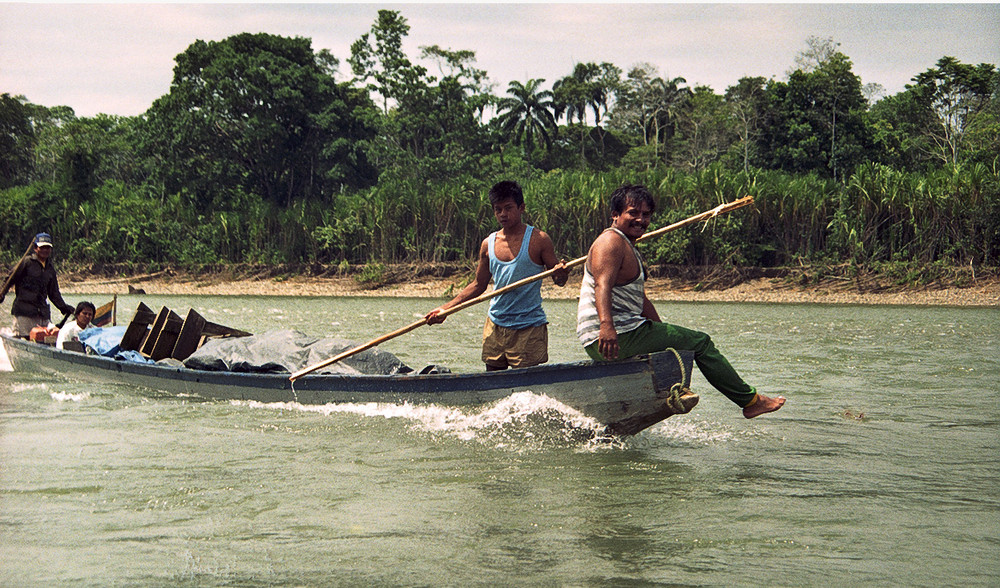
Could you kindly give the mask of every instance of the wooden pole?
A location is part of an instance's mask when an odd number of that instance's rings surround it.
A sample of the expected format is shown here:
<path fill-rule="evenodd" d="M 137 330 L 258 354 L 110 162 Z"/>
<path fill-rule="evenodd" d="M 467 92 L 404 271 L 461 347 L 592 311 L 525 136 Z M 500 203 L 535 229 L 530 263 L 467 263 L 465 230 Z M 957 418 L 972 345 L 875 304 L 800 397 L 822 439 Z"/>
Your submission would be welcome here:
<path fill-rule="evenodd" d="M 289 379 L 293 381 L 305 375 L 416 329 L 426 324 L 428 319 L 424 318 L 405 327 L 379 337 L 367 343 L 345 351 L 333 357 L 291 374 Z M 710 210 L 645 234 L 636 240 L 639 242 L 658 237 L 666 233 L 688 225 L 707 220 L 753 203 L 753 196 L 746 196 L 738 200 L 720 205 Z M 554 274 L 557 270 L 553 268 L 484 294 L 442 311 L 437 316 L 443 318 L 462 310 L 535 281 L 541 280 Z M 582 256 L 565 264 L 566 270 L 586 262 L 587 256 Z"/>
<path fill-rule="evenodd" d="M 25 252 L 9 273 L 2 288 L 0 288 L 0 296 L 6 296 L 13 280 L 14 275 L 21 264 L 31 253 L 34 248 L 34 238 Z"/>

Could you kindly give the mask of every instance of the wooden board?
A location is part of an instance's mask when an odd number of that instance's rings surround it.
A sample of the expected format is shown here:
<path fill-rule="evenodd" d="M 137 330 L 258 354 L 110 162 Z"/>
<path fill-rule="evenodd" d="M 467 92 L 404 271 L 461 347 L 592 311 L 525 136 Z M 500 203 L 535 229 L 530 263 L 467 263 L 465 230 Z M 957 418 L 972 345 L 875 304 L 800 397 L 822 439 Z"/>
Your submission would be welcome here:
<path fill-rule="evenodd" d="M 207 321 L 198 313 L 193 308 L 189 310 L 178 335 L 176 342 L 171 354 L 172 358 L 182 361 L 188 358 L 200 345 L 202 338 L 202 333 Z"/>
<path fill-rule="evenodd" d="M 247 332 L 211 322 L 206 321 L 203 330 L 203 334 L 210 338 L 215 337 L 242 337 L 251 336 L 252 334 Z"/>
<path fill-rule="evenodd" d="M 127 351 L 137 351 L 140 349 L 149 329 L 149 325 L 155 320 L 156 316 L 150 308 L 140 301 L 135 314 L 127 328 L 120 345 L 121 349 Z"/>
<path fill-rule="evenodd" d="M 139 350 L 140 354 L 147 358 L 151 356 L 156 340 L 166 321 L 168 316 L 172 311 L 164 305 L 157 314 Z"/>
<path fill-rule="evenodd" d="M 176 343 L 184 321 L 176 312 L 169 309 L 149 354 L 149 358 L 158 361 L 165 358 L 170 357 Z"/>

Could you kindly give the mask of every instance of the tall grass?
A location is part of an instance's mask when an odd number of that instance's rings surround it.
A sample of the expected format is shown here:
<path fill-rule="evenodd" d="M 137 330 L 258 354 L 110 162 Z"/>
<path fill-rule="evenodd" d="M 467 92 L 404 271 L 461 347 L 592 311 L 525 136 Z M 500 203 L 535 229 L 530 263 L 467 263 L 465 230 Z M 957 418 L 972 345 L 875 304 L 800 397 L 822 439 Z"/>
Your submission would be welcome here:
<path fill-rule="evenodd" d="M 863 164 L 841 183 L 811 175 L 793 175 L 776 171 L 733 172 L 718 164 L 693 173 L 661 168 L 639 172 L 616 170 L 599 173 L 567 170 L 517 177 L 526 191 L 526 220 L 552 235 L 558 255 L 569 259 L 584 255 L 593 239 L 610 223 L 607 196 L 624 182 L 648 185 L 659 200 L 653 228 L 661 227 L 746 195 L 754 196 L 756 204 L 698 226 L 681 229 L 642 246 L 651 263 L 756 265 L 769 266 L 808 261 L 867 263 L 898 262 L 996 265 L 1000 256 L 1000 175 L 996 166 L 974 164 L 921 173 L 900 171 L 877 164 Z M 481 240 L 497 227 L 486 194 L 495 178 L 462 177 L 430 181 L 396 177 L 362 192 L 336 194 L 323 201 L 297 202 L 283 209 L 254 195 L 236 192 L 228 195 L 226 209 L 199 214 L 181 195 L 161 195 L 142 187 L 107 181 L 83 201 L 64 197 L 55 184 L 39 183 L 0 191 L 0 242 L 4 261 L 9 264 L 19 256 L 35 232 L 45 230 L 55 235 L 60 259 L 76 263 L 121 262 L 169 264 L 237 263 L 294 263 L 349 264 L 456 261 L 474 258 Z"/>

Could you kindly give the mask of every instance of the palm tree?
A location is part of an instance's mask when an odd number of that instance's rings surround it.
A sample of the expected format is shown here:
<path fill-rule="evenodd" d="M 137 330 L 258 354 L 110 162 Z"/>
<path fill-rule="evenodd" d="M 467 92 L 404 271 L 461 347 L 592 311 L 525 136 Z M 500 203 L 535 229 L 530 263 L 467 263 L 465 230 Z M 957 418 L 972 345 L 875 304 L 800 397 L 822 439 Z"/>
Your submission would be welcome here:
<path fill-rule="evenodd" d="M 502 133 L 511 141 L 522 145 L 529 154 L 539 138 L 543 140 L 547 149 L 551 147 L 552 139 L 550 132 L 557 128 L 554 115 L 553 95 L 551 91 L 539 89 L 545 79 L 529 79 L 526 85 L 516 81 L 510 82 L 507 92 L 508 96 L 500 99 L 497 104 L 498 120 Z"/>
<path fill-rule="evenodd" d="M 596 64 L 590 63 L 577 63 L 572 74 L 557 81 L 553 84 L 553 90 L 555 102 L 555 114 L 558 120 L 564 113 L 568 124 L 576 117 L 581 124 L 585 123 L 587 107 L 591 105 L 595 99 L 593 81 L 598 72 Z"/>
<path fill-rule="evenodd" d="M 557 121 L 565 112 L 566 124 L 571 124 L 574 118 L 578 119 L 580 135 L 580 157 L 581 165 L 585 160 L 585 140 L 590 130 L 586 127 L 586 115 L 587 109 L 592 103 L 594 92 L 592 78 L 597 65 L 577 63 L 572 74 L 556 81 L 553 85 L 553 91 L 555 107 L 555 117 Z"/>

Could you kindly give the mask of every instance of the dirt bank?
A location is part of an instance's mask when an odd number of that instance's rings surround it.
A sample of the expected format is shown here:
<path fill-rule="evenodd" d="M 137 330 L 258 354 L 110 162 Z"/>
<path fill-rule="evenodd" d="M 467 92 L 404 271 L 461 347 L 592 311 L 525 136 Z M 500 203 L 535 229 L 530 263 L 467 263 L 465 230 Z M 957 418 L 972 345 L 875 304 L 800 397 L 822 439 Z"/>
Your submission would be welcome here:
<path fill-rule="evenodd" d="M 664 266 L 652 268 L 646 291 L 652 300 L 794 303 L 989 306 L 1000 306 L 1000 275 L 995 271 L 957 269 L 915 285 L 899 285 L 900 278 L 868 273 L 861 275 L 846 268 L 686 268 Z M 199 271 L 165 270 L 139 273 L 123 271 L 119 268 L 87 268 L 65 271 L 60 280 L 63 293 L 71 294 L 126 294 L 140 289 L 148 294 L 321 296 L 387 296 L 445 298 L 462 289 L 471 277 L 471 268 L 463 264 L 423 264 L 380 267 L 378 271 L 340 273 L 335 269 L 311 266 L 283 267 L 238 266 L 205 268 Z M 572 299 L 578 296 L 581 270 L 574 267 L 568 285 L 557 288 L 547 279 L 543 286 L 543 297 L 554 299 Z"/>

